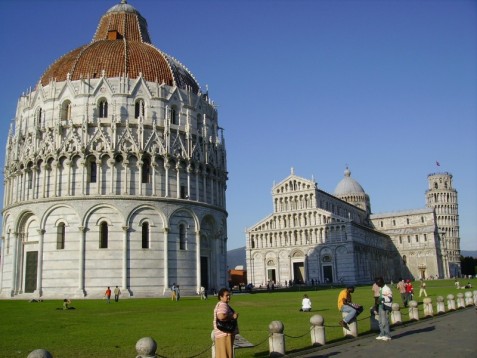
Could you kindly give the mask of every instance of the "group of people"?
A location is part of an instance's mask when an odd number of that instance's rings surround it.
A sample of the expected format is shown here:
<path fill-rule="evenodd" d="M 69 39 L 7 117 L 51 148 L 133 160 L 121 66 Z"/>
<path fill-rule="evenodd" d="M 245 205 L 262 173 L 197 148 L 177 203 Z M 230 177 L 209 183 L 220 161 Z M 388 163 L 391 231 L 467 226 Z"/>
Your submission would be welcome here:
<path fill-rule="evenodd" d="M 104 296 L 106 299 L 106 301 L 109 305 L 110 301 L 112 292 L 109 286 L 108 286 L 105 292 Z M 121 293 L 121 292 L 118 286 L 116 286 L 114 290 L 114 298 L 115 302 L 117 302 L 119 301 L 119 297 Z"/>
<path fill-rule="evenodd" d="M 404 307 L 408 307 L 409 301 L 413 300 L 414 290 L 413 286 L 410 280 L 409 279 L 405 280 L 399 277 L 399 281 L 396 287 L 399 290 L 402 302 L 403 302 Z M 427 293 L 425 289 L 426 286 L 424 281 L 422 281 L 420 294 L 421 296 L 421 293 L 425 292 L 425 296 L 427 297 Z M 424 286 L 422 284 L 423 282 Z"/>

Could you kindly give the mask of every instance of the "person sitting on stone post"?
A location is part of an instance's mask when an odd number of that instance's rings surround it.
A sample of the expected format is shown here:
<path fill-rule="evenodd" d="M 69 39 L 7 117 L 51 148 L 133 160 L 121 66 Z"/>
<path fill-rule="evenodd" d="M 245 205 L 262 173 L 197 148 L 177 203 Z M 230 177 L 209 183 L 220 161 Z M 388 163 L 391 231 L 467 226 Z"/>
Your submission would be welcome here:
<path fill-rule="evenodd" d="M 362 306 L 353 302 L 352 303 L 352 298 L 351 294 L 354 293 L 354 286 L 348 286 L 339 293 L 338 300 L 338 307 L 339 311 L 347 314 L 343 319 L 338 322 L 340 326 L 349 330 L 348 324 L 360 314 L 363 310 Z"/>

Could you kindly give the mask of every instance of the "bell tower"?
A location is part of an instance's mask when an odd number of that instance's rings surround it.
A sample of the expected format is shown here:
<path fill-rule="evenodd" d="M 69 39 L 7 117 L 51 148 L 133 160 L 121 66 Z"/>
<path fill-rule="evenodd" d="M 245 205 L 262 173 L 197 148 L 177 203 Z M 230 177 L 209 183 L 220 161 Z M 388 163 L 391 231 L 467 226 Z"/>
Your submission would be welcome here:
<path fill-rule="evenodd" d="M 458 206 L 457 191 L 454 189 L 452 181 L 453 175 L 447 172 L 441 173 L 433 173 L 428 175 L 428 189 L 426 192 L 426 206 L 430 208 L 434 208 L 442 249 L 444 262 L 448 262 L 449 271 L 449 275 L 454 277 L 461 274 L 460 259 L 460 248 L 459 225 Z"/>

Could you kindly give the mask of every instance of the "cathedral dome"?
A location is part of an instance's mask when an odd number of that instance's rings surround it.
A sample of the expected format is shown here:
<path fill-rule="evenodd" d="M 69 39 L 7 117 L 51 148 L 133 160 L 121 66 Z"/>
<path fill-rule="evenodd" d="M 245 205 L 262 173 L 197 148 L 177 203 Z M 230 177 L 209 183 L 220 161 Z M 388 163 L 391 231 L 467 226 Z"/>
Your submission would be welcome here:
<path fill-rule="evenodd" d="M 335 189 L 334 194 L 334 195 L 338 197 L 346 195 L 355 194 L 365 194 L 365 192 L 361 185 L 355 180 L 356 179 L 351 178 L 351 173 L 350 171 L 347 167 L 344 173 L 344 177 L 338 184 Z"/>
<path fill-rule="evenodd" d="M 128 4 L 126 0 L 122 0 L 120 4 L 113 6 L 101 18 L 95 34 L 91 43 L 75 49 L 60 58 L 49 67 L 42 76 L 40 81 L 43 86 L 47 85 L 50 81 L 78 80 L 82 78 L 98 78 L 104 75 L 107 78 L 126 76 L 130 78 L 136 78 L 142 76 L 146 81 L 164 83 L 170 86 L 175 86 L 198 93 L 200 86 L 187 68 L 178 61 L 152 45 L 147 27 L 147 22 L 135 8 Z"/>

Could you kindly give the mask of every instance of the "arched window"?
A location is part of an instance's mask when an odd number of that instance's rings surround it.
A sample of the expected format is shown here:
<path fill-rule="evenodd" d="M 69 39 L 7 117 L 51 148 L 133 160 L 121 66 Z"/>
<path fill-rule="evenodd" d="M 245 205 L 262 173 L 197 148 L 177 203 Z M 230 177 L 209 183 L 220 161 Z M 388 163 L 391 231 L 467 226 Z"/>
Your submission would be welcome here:
<path fill-rule="evenodd" d="M 105 100 L 107 99 L 101 99 L 98 103 L 98 117 L 101 118 L 107 118 L 108 116 L 108 102 Z"/>
<path fill-rule="evenodd" d="M 99 238 L 99 248 L 108 248 L 108 223 L 104 221 L 100 223 Z"/>
<path fill-rule="evenodd" d="M 57 249 L 60 250 L 65 248 L 65 223 L 61 222 L 57 227 Z"/>
<path fill-rule="evenodd" d="M 89 175 L 90 183 L 96 183 L 97 179 L 97 165 L 95 159 L 93 159 L 90 161 L 89 170 Z"/>
<path fill-rule="evenodd" d="M 186 229 L 184 224 L 180 224 L 179 229 L 179 249 L 182 250 L 186 250 Z"/>
<path fill-rule="evenodd" d="M 170 112 L 170 116 L 171 124 L 177 125 L 178 124 L 178 120 L 177 111 L 175 106 L 172 106 Z"/>
<path fill-rule="evenodd" d="M 62 105 L 61 112 L 61 119 L 64 120 L 70 120 L 71 118 L 71 110 L 72 104 L 71 106 L 71 101 L 67 100 L 65 100 Z"/>
<path fill-rule="evenodd" d="M 135 102 L 135 117 L 136 119 L 140 117 L 144 117 L 145 113 L 145 109 L 144 102 L 142 99 L 140 99 Z"/>
<path fill-rule="evenodd" d="M 148 183 L 150 182 L 150 178 L 151 166 L 150 159 L 146 157 L 147 158 L 143 158 L 142 173 L 141 183 Z"/>
<path fill-rule="evenodd" d="M 148 222 L 144 222 L 142 225 L 142 248 L 144 249 L 148 249 L 149 247 L 149 236 L 150 238 L 149 231 L 149 224 Z"/>

